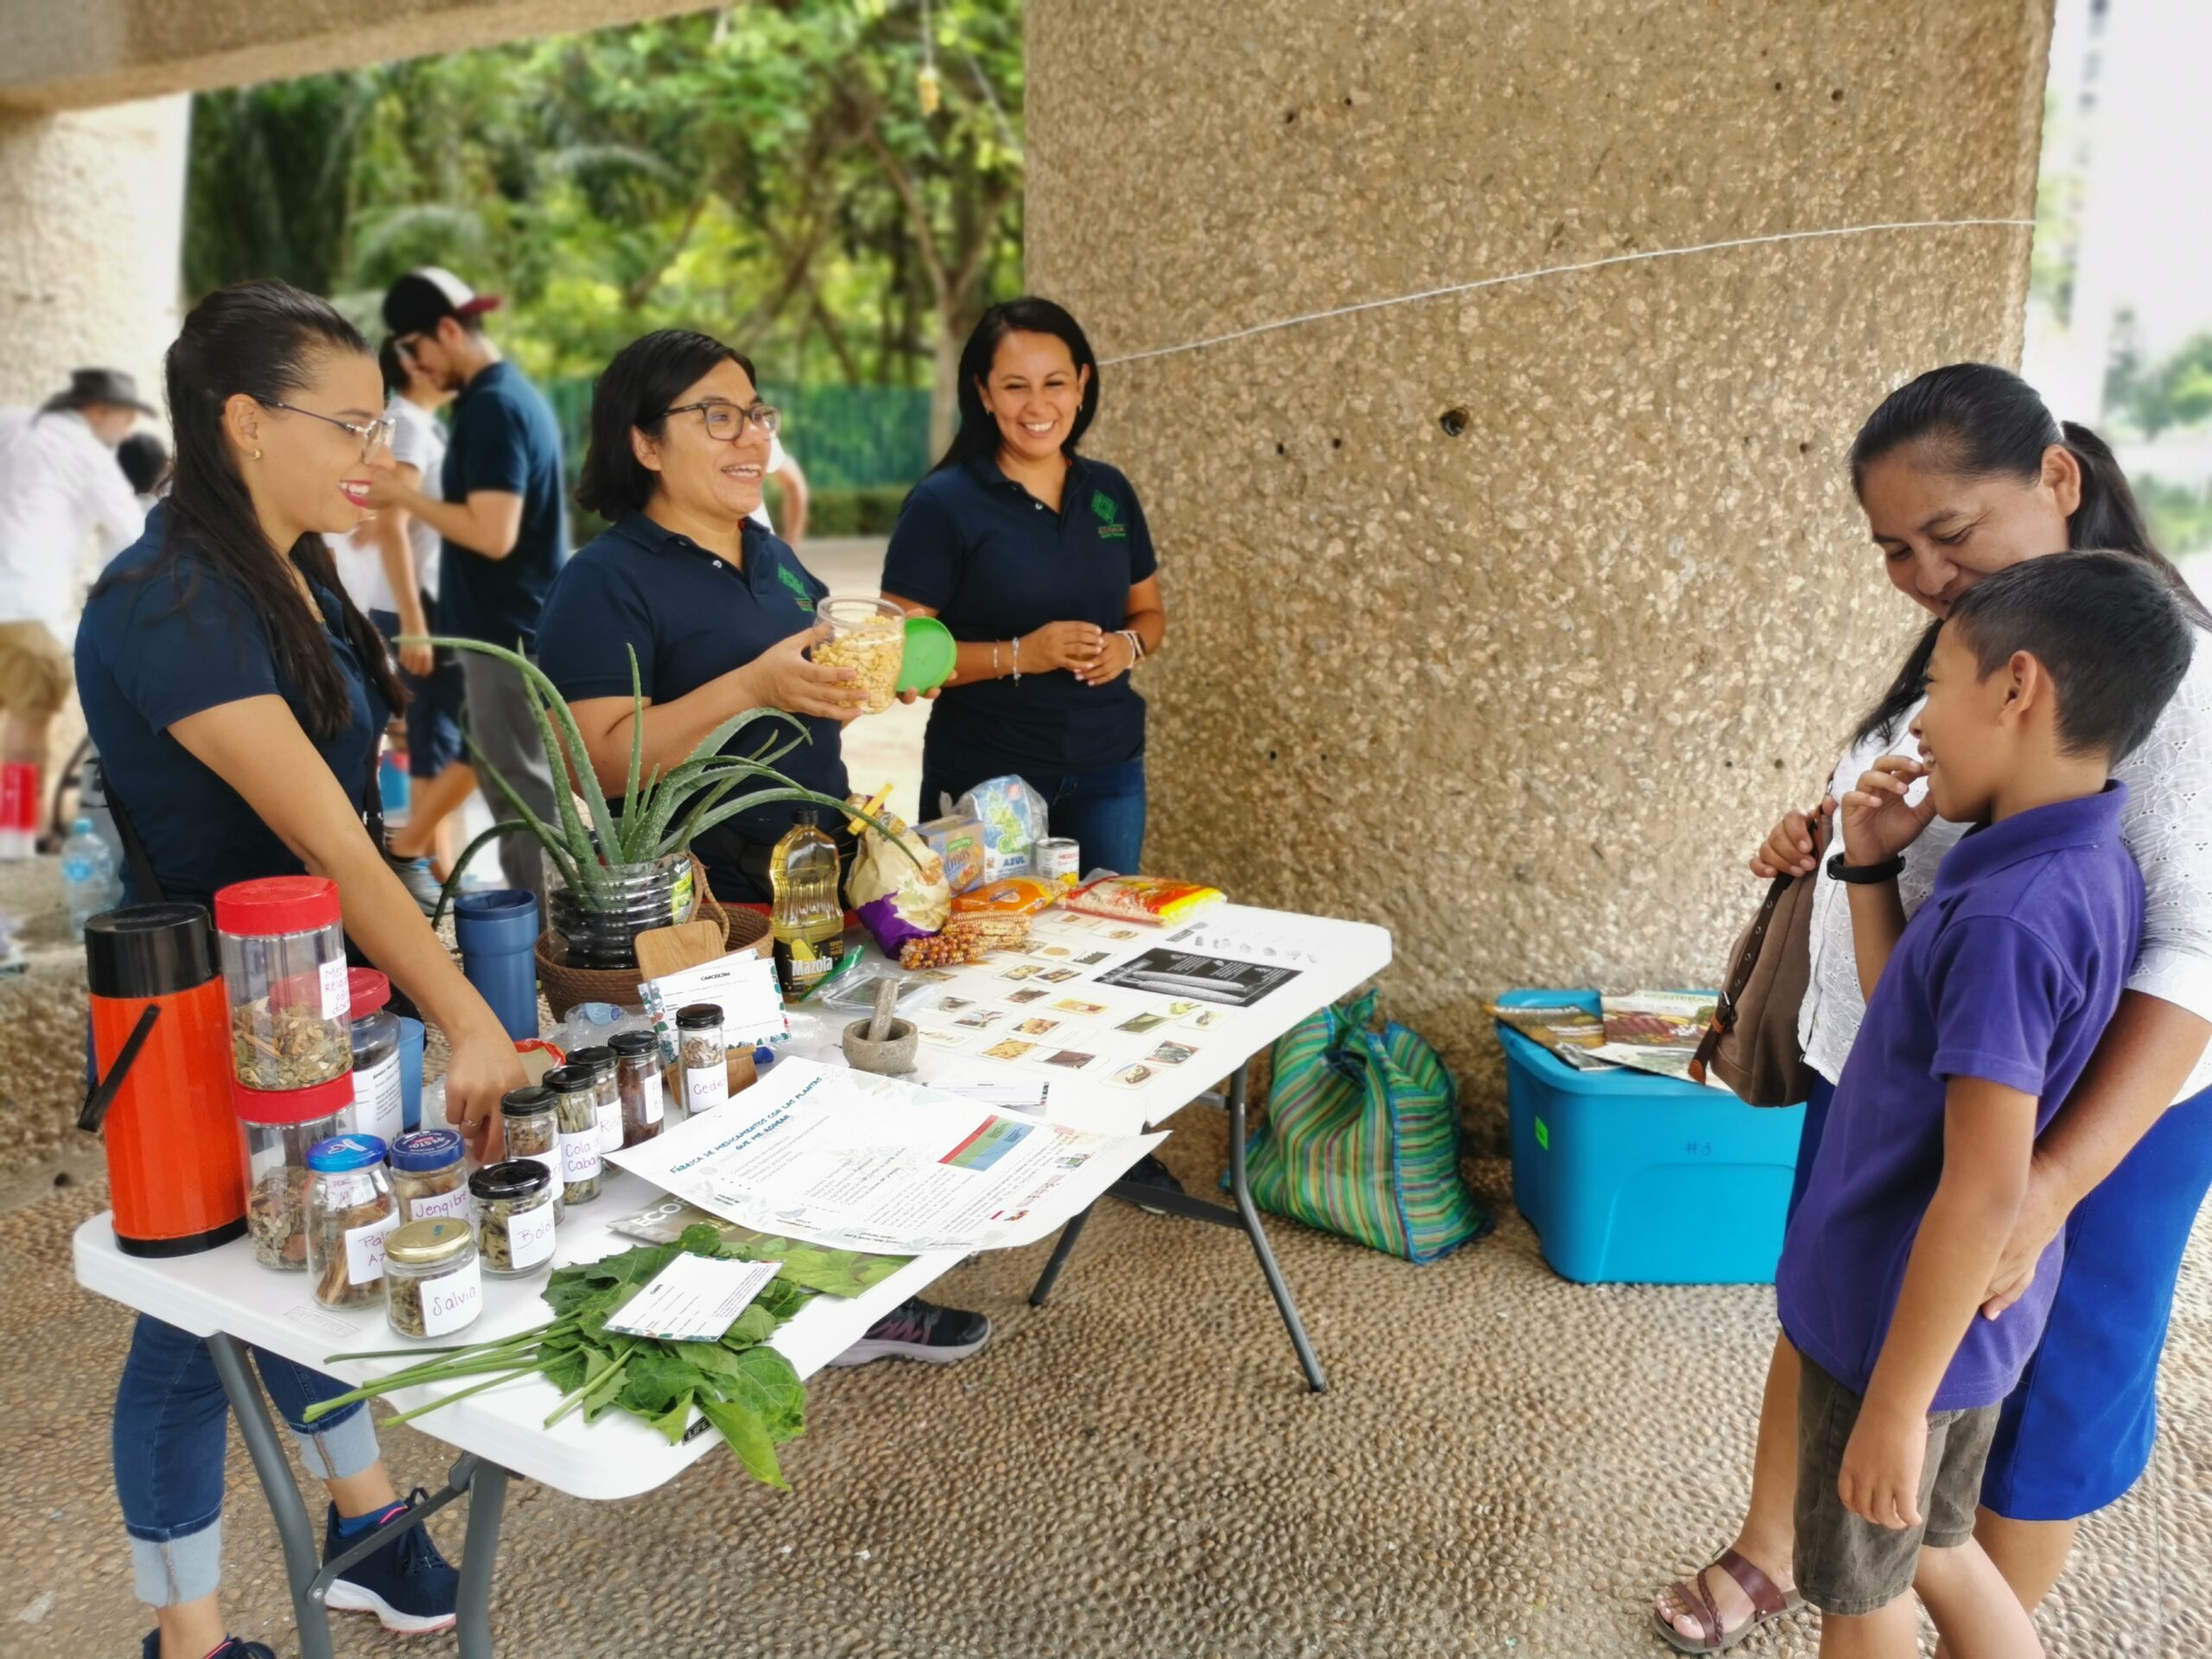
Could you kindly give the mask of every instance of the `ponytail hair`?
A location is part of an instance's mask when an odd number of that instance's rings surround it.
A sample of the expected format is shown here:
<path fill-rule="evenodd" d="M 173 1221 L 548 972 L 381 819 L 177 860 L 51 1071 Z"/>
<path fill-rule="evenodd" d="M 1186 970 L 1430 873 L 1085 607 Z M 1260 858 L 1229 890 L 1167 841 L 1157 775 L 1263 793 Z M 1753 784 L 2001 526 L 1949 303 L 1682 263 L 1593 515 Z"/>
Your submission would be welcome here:
<path fill-rule="evenodd" d="M 1931 467 L 1967 478 L 2011 477 L 2029 484 L 2039 478 L 2046 450 L 2063 446 L 2075 460 L 2082 480 L 2080 505 L 2068 520 L 2069 549 L 2112 550 L 2146 564 L 2169 586 L 2194 624 L 2212 629 L 2212 617 L 2156 544 L 2126 477 L 2108 445 L 2087 426 L 2056 421 L 2035 390 L 2012 371 L 1987 364 L 1961 363 L 1929 371 L 1891 393 L 1863 424 L 1848 454 L 1853 486 L 1862 497 L 1866 472 L 1875 462 L 1909 445 L 1928 445 Z M 1859 722 L 1854 742 L 1876 735 L 1890 741 L 1904 715 L 1923 695 L 1941 623 L 1938 620 L 1924 629 L 1886 693 Z"/>
<path fill-rule="evenodd" d="M 335 598 L 344 635 L 368 678 L 394 710 L 406 702 L 380 636 L 343 591 L 327 543 L 320 534 L 303 535 L 288 550 L 276 549 L 264 529 L 224 433 L 224 409 L 229 398 L 241 393 L 267 405 L 286 400 L 307 385 L 318 357 L 334 353 L 369 353 L 360 334 L 326 302 L 278 281 L 257 280 L 216 291 L 194 307 L 165 359 L 165 388 L 175 447 L 161 553 L 137 575 L 164 572 L 178 582 L 197 582 L 200 563 L 226 577 L 251 609 L 240 624 L 265 628 L 279 671 L 304 695 L 309 734 L 326 741 L 344 729 L 352 715 L 348 686 L 310 606 L 282 564 L 289 557 L 326 601 Z"/>

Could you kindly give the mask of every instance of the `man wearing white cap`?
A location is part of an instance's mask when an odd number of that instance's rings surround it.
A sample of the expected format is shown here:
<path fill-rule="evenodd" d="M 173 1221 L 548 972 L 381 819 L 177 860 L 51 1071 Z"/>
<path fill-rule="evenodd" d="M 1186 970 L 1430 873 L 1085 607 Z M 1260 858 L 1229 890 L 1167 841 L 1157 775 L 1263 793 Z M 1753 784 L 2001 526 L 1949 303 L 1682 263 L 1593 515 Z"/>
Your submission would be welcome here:
<path fill-rule="evenodd" d="M 73 690 L 73 671 L 67 640 L 73 637 L 79 563 L 87 543 L 96 539 L 103 563 L 139 538 L 144 517 L 115 452 L 142 414 L 154 414 L 128 373 L 107 368 L 73 371 L 71 385 L 38 409 L 0 411 L 0 858 L 24 858 L 34 851 L 40 817 L 49 726 Z"/>
<path fill-rule="evenodd" d="M 397 279 L 385 296 L 383 315 L 396 345 L 429 380 L 455 392 L 449 440 L 435 495 L 385 470 L 375 474 L 368 499 L 372 509 L 401 508 L 438 531 L 442 543 L 437 632 L 533 654 L 538 613 L 569 551 L 561 442 L 554 416 L 543 398 L 484 332 L 482 317 L 501 303 L 498 296 L 477 295 L 447 270 L 429 266 Z M 556 810 L 551 772 L 518 671 L 481 653 L 464 652 L 467 727 L 480 753 L 535 814 L 554 823 Z M 506 884 L 544 896 L 543 863 L 536 840 L 525 832 L 502 838 L 499 855 Z"/>

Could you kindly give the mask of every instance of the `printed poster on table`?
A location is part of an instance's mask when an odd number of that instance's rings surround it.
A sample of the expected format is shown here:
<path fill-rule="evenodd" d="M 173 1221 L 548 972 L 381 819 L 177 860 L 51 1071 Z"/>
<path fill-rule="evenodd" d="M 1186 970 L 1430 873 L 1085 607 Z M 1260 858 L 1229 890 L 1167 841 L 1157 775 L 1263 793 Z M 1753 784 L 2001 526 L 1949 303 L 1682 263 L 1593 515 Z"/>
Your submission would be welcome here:
<path fill-rule="evenodd" d="M 758 1230 L 836 1248 L 899 1254 L 1019 1247 L 1046 1237 L 1089 1205 L 1165 1135 L 1103 1135 L 1004 1112 L 940 1091 L 791 1058 L 724 1105 L 608 1160 L 703 1210 Z"/>
<path fill-rule="evenodd" d="M 1120 966 L 1098 975 L 1093 983 L 1146 992 L 1173 999 L 1196 1000 L 1237 1008 L 1249 1007 L 1299 976 L 1299 969 L 1233 960 L 1169 948 L 1154 948 Z"/>

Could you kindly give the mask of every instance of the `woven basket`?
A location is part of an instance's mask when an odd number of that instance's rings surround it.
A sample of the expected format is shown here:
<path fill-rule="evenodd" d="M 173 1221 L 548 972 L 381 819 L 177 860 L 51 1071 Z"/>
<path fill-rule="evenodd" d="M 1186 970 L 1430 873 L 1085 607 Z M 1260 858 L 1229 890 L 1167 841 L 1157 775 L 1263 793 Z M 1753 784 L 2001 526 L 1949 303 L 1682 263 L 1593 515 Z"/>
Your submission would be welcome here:
<path fill-rule="evenodd" d="M 536 963 L 540 983 L 554 1021 L 562 1021 L 575 1007 L 589 1001 L 624 1006 L 636 1006 L 639 996 L 639 970 L 634 968 L 606 969 L 580 968 L 569 963 L 565 939 L 550 928 L 542 931 L 536 946 Z M 695 870 L 702 898 L 694 921 L 715 921 L 721 925 L 729 952 L 750 950 L 765 957 L 770 950 L 768 919 L 763 915 L 744 908 L 727 908 L 716 900 L 695 859 Z"/>

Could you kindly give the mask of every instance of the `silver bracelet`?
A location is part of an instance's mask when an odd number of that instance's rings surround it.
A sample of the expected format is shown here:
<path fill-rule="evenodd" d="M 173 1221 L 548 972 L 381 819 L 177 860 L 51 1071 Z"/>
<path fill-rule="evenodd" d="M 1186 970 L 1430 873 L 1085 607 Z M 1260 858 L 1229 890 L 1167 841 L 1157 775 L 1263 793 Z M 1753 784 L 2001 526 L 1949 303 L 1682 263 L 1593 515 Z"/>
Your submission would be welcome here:
<path fill-rule="evenodd" d="M 1141 637 L 1135 629 L 1126 629 L 1122 631 L 1123 636 L 1130 643 L 1132 649 L 1131 670 L 1143 660 L 1146 653 Z"/>
<path fill-rule="evenodd" d="M 1000 666 L 999 658 L 1000 642 L 995 640 L 991 642 L 993 646 L 993 679 L 1002 677 L 1002 671 Z"/>
<path fill-rule="evenodd" d="M 1019 665 L 1019 648 L 1021 642 L 1020 637 L 1017 636 L 1010 644 L 1010 658 L 1013 681 L 1018 686 L 1021 675 L 1021 671 Z"/>

